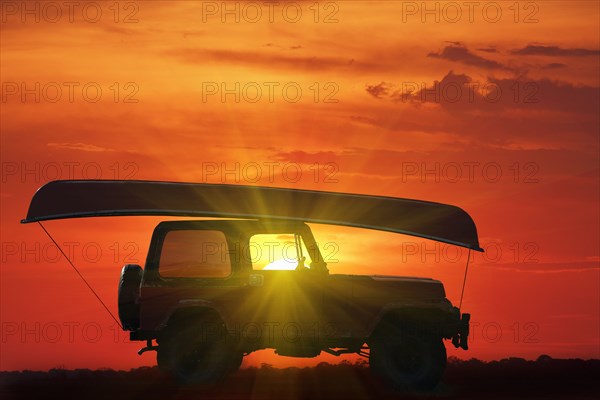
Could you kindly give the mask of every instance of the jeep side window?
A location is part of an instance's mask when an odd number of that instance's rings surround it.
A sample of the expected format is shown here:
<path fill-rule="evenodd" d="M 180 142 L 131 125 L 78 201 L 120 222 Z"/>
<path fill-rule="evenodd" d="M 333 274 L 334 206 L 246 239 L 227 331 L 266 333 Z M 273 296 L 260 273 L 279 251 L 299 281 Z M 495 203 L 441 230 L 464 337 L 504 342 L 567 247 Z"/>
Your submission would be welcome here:
<path fill-rule="evenodd" d="M 231 272 L 231 265 L 226 238 L 224 232 L 212 230 L 174 230 L 168 232 L 164 238 L 159 263 L 159 274 L 164 277 L 179 278 L 223 278 L 229 276 Z"/>
<path fill-rule="evenodd" d="M 298 267 L 299 261 L 299 257 L 304 257 L 304 267 L 309 268 L 311 260 L 309 253 L 301 237 L 293 234 L 257 234 L 250 237 L 248 251 L 245 252 L 249 257 L 254 270 L 294 270 Z M 300 247 L 301 254 L 298 254 L 298 243 Z"/>

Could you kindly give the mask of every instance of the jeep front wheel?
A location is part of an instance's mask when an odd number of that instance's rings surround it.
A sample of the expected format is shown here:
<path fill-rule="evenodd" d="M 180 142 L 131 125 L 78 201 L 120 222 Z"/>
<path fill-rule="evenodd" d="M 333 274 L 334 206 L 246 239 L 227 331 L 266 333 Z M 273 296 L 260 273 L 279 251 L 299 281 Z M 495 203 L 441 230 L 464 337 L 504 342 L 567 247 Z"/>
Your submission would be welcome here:
<path fill-rule="evenodd" d="M 439 383 L 446 365 L 446 350 L 441 338 L 423 332 L 407 330 L 393 330 L 386 333 L 382 333 L 373 338 L 369 344 L 370 348 L 370 367 L 373 372 L 381 377 L 397 390 L 411 390 L 420 391 L 433 389 Z"/>

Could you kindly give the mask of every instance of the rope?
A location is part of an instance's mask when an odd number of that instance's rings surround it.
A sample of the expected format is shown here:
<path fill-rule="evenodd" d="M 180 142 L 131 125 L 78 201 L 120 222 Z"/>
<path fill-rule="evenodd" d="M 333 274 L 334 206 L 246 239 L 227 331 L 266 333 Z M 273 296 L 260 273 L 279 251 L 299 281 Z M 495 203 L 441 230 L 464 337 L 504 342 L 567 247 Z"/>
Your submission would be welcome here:
<path fill-rule="evenodd" d="M 56 246 L 65 258 L 75 271 L 106 310 L 121 329 L 124 329 L 120 323 L 103 301 L 97 293 L 83 276 L 75 266 L 73 263 L 65 253 L 60 246 L 45 228 L 39 220 L 38 223 L 43 230 Z"/>
<path fill-rule="evenodd" d="M 462 308 L 462 305 L 464 293 L 464 291 L 466 283 L 467 275 L 469 265 L 471 250 L 469 247 L 467 262 L 464 277 L 460 300 L 459 306 L 459 310 L 463 309 Z"/>

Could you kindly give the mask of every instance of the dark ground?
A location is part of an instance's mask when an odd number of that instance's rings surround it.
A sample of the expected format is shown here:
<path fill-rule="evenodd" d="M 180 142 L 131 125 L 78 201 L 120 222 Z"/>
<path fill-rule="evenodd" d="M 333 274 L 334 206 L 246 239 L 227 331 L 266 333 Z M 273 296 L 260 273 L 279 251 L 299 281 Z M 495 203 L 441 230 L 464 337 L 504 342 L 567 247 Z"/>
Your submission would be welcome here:
<path fill-rule="evenodd" d="M 436 390 L 428 394 L 414 395 L 391 392 L 379 381 L 372 377 L 366 364 L 345 364 L 335 365 L 323 364 L 310 368 L 294 368 L 276 369 L 264 364 L 261 368 L 247 368 L 239 371 L 220 384 L 207 387 L 180 386 L 154 368 L 141 368 L 128 371 L 98 370 L 51 370 L 47 372 L 0 372 L 0 399 L 116 399 L 275 399 L 279 400 L 300 399 L 363 399 L 414 398 L 422 400 L 431 398 L 452 399 L 559 399 L 600 399 L 600 360 L 558 360 L 543 356 L 534 362 L 514 358 L 491 362 L 450 360 L 443 381 Z"/>

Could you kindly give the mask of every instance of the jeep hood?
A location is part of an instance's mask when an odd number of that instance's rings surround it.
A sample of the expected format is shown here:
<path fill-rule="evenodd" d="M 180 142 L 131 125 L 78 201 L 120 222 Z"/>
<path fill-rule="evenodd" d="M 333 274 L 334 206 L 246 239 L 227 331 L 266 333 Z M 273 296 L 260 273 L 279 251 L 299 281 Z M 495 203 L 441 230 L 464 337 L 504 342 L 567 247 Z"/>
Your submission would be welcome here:
<path fill-rule="evenodd" d="M 428 278 L 397 276 L 369 275 L 341 275 L 335 274 L 330 276 L 335 279 L 352 281 L 352 296 L 358 298 L 376 298 L 395 299 L 405 298 L 442 299 L 446 297 L 444 287 L 441 281 Z"/>
<path fill-rule="evenodd" d="M 89 180 L 52 181 L 39 188 L 31 200 L 27 216 L 22 223 L 71 218 L 110 216 L 180 216 L 263 219 L 281 219 L 364 228 L 399 233 L 434 240 L 480 251 L 476 227 L 470 216 L 460 208 L 445 204 L 398 198 L 331 192 L 221 184 L 203 184 L 147 181 Z"/>

